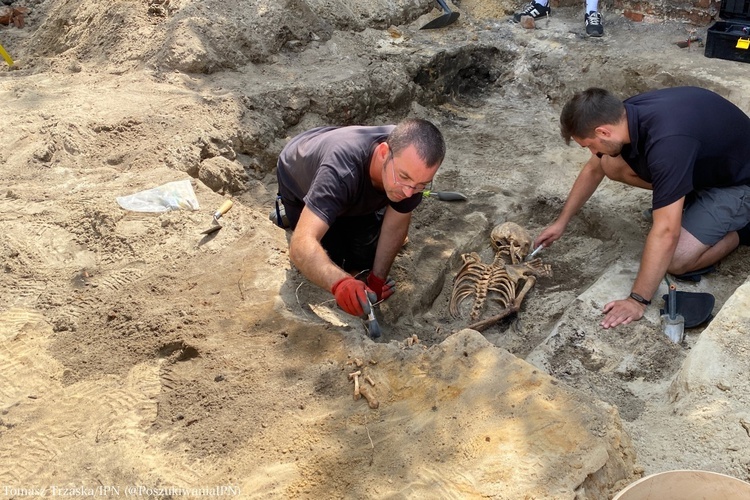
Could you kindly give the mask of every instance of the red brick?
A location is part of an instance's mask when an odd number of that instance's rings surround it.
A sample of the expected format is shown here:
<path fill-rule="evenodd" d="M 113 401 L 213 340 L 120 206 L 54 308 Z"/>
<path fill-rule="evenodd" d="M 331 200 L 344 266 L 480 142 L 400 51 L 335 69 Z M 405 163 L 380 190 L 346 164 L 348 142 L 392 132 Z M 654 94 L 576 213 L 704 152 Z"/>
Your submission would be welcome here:
<path fill-rule="evenodd" d="M 639 12 L 635 12 L 630 10 L 626 10 L 623 12 L 623 16 L 635 22 L 642 22 L 644 18 L 644 14 Z"/>

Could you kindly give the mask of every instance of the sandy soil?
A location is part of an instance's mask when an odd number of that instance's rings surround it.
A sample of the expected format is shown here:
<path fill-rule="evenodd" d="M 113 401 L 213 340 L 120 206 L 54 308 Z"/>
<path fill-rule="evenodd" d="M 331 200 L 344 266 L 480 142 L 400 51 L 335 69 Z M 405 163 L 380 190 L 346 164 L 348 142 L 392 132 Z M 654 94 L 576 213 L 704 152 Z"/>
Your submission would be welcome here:
<path fill-rule="evenodd" d="M 25 27 L 0 27 L 0 42 L 18 62 L 0 70 L 0 108 L 4 115 L 0 212 L 3 227 L 0 326 L 0 497 L 21 497 L 20 489 L 63 487 L 219 487 L 223 496 L 364 498 L 424 496 L 518 498 L 605 498 L 638 475 L 683 468 L 708 469 L 748 481 L 750 462 L 737 427 L 706 418 L 700 430 L 714 439 L 680 441 L 669 419 L 676 413 L 667 390 L 704 329 L 690 329 L 683 345 L 672 344 L 660 331 L 658 305 L 641 322 L 609 332 L 598 327 L 602 305 L 628 290 L 649 225 L 640 214 L 649 204 L 649 194 L 606 182 L 556 245 L 539 255 L 555 274 L 538 280 L 519 313 L 478 334 L 462 331 L 468 320 L 449 316 L 447 308 L 454 276 L 466 251 L 490 258 L 489 231 L 509 219 L 536 233 L 553 220 L 587 154 L 560 141 L 557 124 L 560 107 L 572 91 L 597 84 L 625 97 L 652 88 L 692 84 L 712 89 L 750 111 L 749 65 L 703 57 L 703 47 L 677 48 L 693 28 L 705 39 L 705 29 L 674 21 L 636 24 L 605 10 L 605 37 L 586 39 L 580 9 L 561 8 L 531 31 L 507 22 L 514 5 L 481 0 L 461 1 L 459 22 L 442 30 L 417 29 L 440 13 L 428 1 L 320 2 L 115 1 L 106 9 L 92 0 L 29 1 Z M 290 136 L 317 124 L 390 124 L 406 116 L 428 117 L 444 131 L 449 150 L 434 189 L 464 192 L 469 202 L 424 201 L 417 211 L 410 239 L 391 270 L 400 291 L 376 311 L 385 335 L 376 342 L 366 337 L 361 321 L 338 311 L 330 294 L 311 285 L 288 263 L 287 233 L 267 220 L 275 190 L 274 159 Z M 520 403 L 532 399 L 581 410 L 580 440 L 567 444 L 554 432 L 520 434 L 497 423 L 515 411 L 545 412 Z M 200 208 L 155 214 L 122 210 L 115 198 L 189 178 Z M 678 283 L 680 289 L 713 293 L 716 315 L 750 273 L 749 251 L 742 247 L 699 283 Z M 502 466 L 515 467 L 547 445 L 556 453 L 565 444 L 592 462 L 548 461 L 539 476 L 502 477 Z M 601 490 L 591 489 L 591 478 L 610 452 L 590 436 L 600 434 L 621 449 L 620 476 L 600 479 Z M 357 359 L 372 378 L 379 409 L 353 399 L 349 374 Z M 205 236 L 215 210 L 227 197 L 235 201 L 218 232 Z M 512 436 L 525 435 L 528 454 L 488 447 Z M 180 494 L 141 490 L 157 499 Z M 404 344 L 415 334 L 420 344 Z"/>

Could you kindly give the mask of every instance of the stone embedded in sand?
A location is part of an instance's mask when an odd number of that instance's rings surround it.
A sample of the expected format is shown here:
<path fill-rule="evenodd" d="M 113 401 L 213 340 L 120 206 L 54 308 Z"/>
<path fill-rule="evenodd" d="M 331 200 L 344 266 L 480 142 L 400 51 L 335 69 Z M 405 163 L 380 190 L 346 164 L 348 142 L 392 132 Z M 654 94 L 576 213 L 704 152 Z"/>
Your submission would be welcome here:
<path fill-rule="evenodd" d="M 201 161 L 198 171 L 198 178 L 211 189 L 217 192 L 237 192 L 242 190 L 249 180 L 247 174 L 241 164 L 238 162 L 230 160 L 221 156 L 218 156 Z"/>
<path fill-rule="evenodd" d="M 535 22 L 532 16 L 522 16 L 520 20 L 520 24 L 523 28 L 528 29 L 535 29 Z"/>

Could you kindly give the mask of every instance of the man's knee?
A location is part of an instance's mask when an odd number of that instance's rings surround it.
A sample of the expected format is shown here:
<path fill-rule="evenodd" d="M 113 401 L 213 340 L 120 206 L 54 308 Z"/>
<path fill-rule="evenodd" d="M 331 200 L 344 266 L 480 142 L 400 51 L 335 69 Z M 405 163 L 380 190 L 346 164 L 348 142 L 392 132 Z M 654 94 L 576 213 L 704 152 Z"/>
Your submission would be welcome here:
<path fill-rule="evenodd" d="M 697 266 L 695 261 L 690 262 L 686 261 L 678 261 L 673 259 L 669 266 L 667 270 L 668 273 L 674 275 L 680 275 L 696 270 Z"/>
<path fill-rule="evenodd" d="M 650 189 L 652 188 L 651 184 L 638 177 L 636 173 L 632 169 L 624 160 L 621 156 L 615 157 L 604 156 L 602 159 L 602 167 L 606 177 L 611 180 L 623 183 L 629 185 L 646 189 Z"/>
<path fill-rule="evenodd" d="M 602 168 L 607 178 L 614 181 L 625 182 L 628 176 L 628 171 L 632 174 L 634 173 L 627 164 L 626 162 L 619 157 L 604 156 L 602 159 Z"/>

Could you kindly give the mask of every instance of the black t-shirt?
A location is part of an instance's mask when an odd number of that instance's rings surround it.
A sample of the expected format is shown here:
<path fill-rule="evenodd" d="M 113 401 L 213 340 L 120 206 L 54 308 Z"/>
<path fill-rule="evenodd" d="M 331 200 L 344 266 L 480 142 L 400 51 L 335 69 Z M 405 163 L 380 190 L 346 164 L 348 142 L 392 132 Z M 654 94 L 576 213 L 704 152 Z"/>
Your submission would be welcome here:
<path fill-rule="evenodd" d="M 632 97 L 624 101 L 627 117 L 631 143 L 623 147 L 622 156 L 640 178 L 653 184 L 653 208 L 658 209 L 673 203 L 692 191 L 705 188 L 741 185 L 750 185 L 750 118 L 740 109 L 724 98 L 708 90 L 694 87 L 680 87 L 652 91 Z"/>
<path fill-rule="evenodd" d="M 305 205 L 330 226 L 341 216 L 359 216 L 373 213 L 389 205 L 401 213 L 408 213 L 418 206 L 422 199 L 422 194 L 418 193 L 397 203 L 390 202 L 385 193 L 376 189 L 370 179 L 369 166 L 375 147 L 386 140 L 394 125 L 374 127 L 353 126 L 345 127 L 321 127 L 307 131 L 293 138 L 282 150 L 277 164 L 278 170 L 279 190 L 285 203 L 301 206 Z"/>

